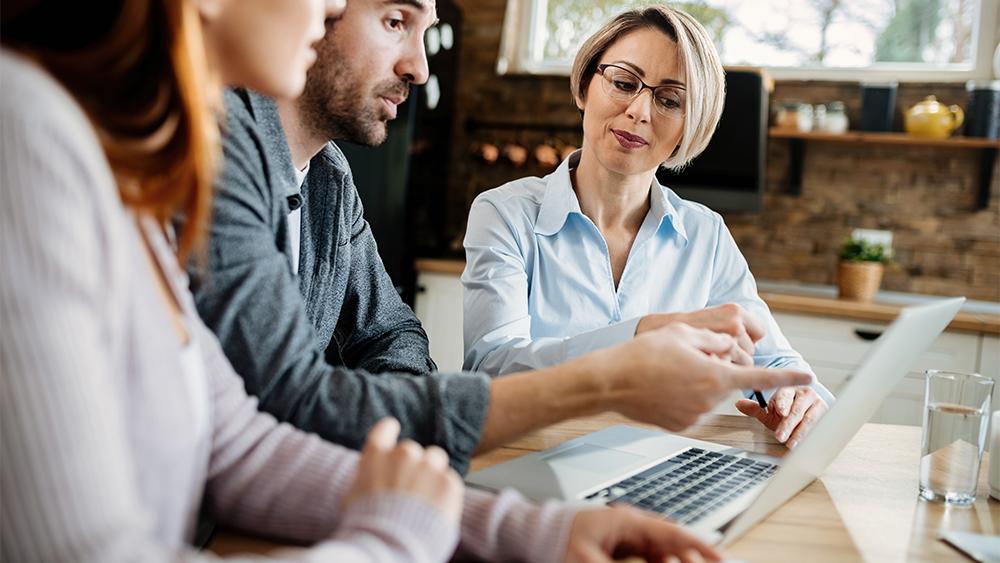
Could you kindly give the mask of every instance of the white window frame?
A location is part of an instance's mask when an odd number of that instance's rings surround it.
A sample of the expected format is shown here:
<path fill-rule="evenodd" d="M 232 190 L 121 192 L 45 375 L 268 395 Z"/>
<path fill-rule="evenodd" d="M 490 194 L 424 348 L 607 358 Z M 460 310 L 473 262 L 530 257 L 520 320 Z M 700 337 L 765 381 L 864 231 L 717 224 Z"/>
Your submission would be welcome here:
<path fill-rule="evenodd" d="M 932 68 L 922 63 L 881 64 L 871 67 L 831 68 L 788 67 L 767 67 L 768 75 L 779 80 L 877 81 L 892 80 L 903 82 L 956 82 L 1000 78 L 994 76 L 994 53 L 1000 40 L 1000 0 L 980 0 L 975 45 L 975 66 L 963 65 L 936 66 Z M 543 56 L 544 48 L 543 23 L 547 13 L 547 0 L 508 0 L 502 31 L 500 50 L 496 70 L 499 75 L 514 74 L 569 76 L 572 61 L 546 61 Z"/>

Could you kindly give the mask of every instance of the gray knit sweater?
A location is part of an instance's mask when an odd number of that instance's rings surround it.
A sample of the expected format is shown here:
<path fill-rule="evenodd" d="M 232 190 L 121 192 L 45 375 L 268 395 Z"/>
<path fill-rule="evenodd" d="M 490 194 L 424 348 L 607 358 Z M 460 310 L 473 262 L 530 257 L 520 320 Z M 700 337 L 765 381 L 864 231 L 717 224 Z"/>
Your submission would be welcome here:
<path fill-rule="evenodd" d="M 355 474 L 358 455 L 260 413 L 210 331 L 197 319 L 184 277 L 158 227 L 142 229 L 180 304 L 190 343 L 180 342 L 144 254 L 138 222 L 121 204 L 110 169 L 86 117 L 67 92 L 34 63 L 0 48 L 0 261 L 0 561 L 168 561 L 213 559 L 188 547 L 200 504 L 221 524 L 258 534 L 318 544 L 310 550 L 281 555 L 299 561 L 446 561 L 458 538 L 470 554 L 488 559 L 551 561 L 563 554 L 573 512 L 553 504 L 538 507 L 509 492 L 498 496 L 467 490 L 460 531 L 447 523 L 435 509 L 413 497 L 397 493 L 372 495 L 345 508 L 340 502 Z M 195 366 L 183 363 L 183 352 L 193 350 Z"/>
<path fill-rule="evenodd" d="M 436 372 L 428 352 L 427 336 L 410 308 L 402 302 L 384 268 L 343 153 L 331 142 L 313 158 L 300 193 L 287 143 L 273 101 L 243 90 L 227 91 L 223 170 L 217 183 L 207 267 L 189 267 L 198 311 L 220 340 L 227 356 L 246 381 L 248 391 L 260 398 L 261 408 L 282 420 L 348 447 L 358 448 L 375 420 L 390 415 L 400 419 L 403 436 L 445 448 L 455 468 L 464 471 L 480 437 L 489 398 L 489 380 L 484 375 Z M 301 248 L 297 272 L 290 251 L 288 214 L 292 205 L 301 205 Z"/>

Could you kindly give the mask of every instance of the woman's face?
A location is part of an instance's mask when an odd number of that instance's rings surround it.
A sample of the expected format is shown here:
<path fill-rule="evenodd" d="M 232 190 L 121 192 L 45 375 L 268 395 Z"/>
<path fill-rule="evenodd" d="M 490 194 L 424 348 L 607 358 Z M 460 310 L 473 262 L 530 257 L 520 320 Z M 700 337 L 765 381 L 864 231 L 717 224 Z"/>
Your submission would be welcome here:
<path fill-rule="evenodd" d="M 586 100 L 577 100 L 578 107 L 584 111 L 584 152 L 592 154 L 605 169 L 623 175 L 647 173 L 655 169 L 673 153 L 680 140 L 684 124 L 685 77 L 675 41 L 660 31 L 649 27 L 629 32 L 612 44 L 598 61 L 599 65 L 615 65 L 593 75 L 586 91 Z M 635 81 L 636 76 L 643 83 L 658 89 L 657 94 Z M 633 97 L 627 93 L 638 89 L 639 93 Z M 631 71 L 631 75 L 622 73 L 622 69 Z"/>
<path fill-rule="evenodd" d="M 244 86 L 273 97 L 294 98 L 301 93 L 305 83 L 306 73 L 317 57 L 312 45 L 324 36 L 324 18 L 340 16 L 345 6 L 345 0 L 204 0 L 201 4 L 201 12 L 205 25 L 207 46 L 226 84 Z"/>

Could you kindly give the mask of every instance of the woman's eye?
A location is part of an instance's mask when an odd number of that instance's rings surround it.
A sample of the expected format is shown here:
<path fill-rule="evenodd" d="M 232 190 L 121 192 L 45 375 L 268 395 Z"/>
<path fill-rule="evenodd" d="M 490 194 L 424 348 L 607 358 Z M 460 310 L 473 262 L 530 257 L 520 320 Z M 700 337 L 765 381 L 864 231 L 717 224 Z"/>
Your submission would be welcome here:
<path fill-rule="evenodd" d="M 667 109 L 676 109 L 680 107 L 680 103 L 678 100 L 671 98 L 664 98 L 660 97 L 662 98 L 657 98 L 657 103 Z"/>
<path fill-rule="evenodd" d="M 633 92 L 637 87 L 636 83 L 625 80 L 614 80 L 613 84 L 616 88 L 625 92 Z"/>

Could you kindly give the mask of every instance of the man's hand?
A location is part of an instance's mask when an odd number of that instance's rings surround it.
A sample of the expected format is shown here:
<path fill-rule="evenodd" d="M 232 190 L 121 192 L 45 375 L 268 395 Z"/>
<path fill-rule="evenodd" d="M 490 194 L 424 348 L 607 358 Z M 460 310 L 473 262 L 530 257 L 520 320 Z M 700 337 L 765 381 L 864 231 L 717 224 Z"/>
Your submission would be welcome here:
<path fill-rule="evenodd" d="M 737 389 L 768 389 L 812 383 L 812 375 L 793 370 L 746 367 L 732 363 L 731 358 L 742 352 L 735 338 L 729 335 L 691 327 L 679 322 L 653 331 L 648 331 L 625 343 L 598 352 L 604 364 L 598 367 L 609 373 L 605 389 L 611 408 L 633 419 L 658 425 L 672 431 L 679 431 L 697 422 L 698 418 Z"/>
<path fill-rule="evenodd" d="M 744 414 L 755 418 L 775 433 L 776 439 L 791 448 L 796 447 L 828 409 L 827 403 L 810 387 L 786 387 L 776 391 L 772 396 L 765 412 L 754 400 L 739 399 L 734 406 Z"/>
<path fill-rule="evenodd" d="M 640 319 L 636 329 L 636 335 L 661 328 L 675 322 L 682 322 L 696 328 L 702 328 L 730 335 L 735 339 L 741 352 L 733 355 L 732 361 L 742 365 L 753 365 L 752 357 L 755 349 L 755 343 L 765 336 L 764 324 L 738 304 L 729 303 L 694 311 L 682 313 L 656 313 L 647 315 Z"/>
<path fill-rule="evenodd" d="M 685 563 L 720 560 L 721 556 L 716 550 L 679 526 L 644 514 L 627 506 L 580 511 L 572 523 L 565 560 L 569 562 L 610 563 L 614 560 L 633 556 L 648 561 L 664 561 L 674 557 Z"/>

